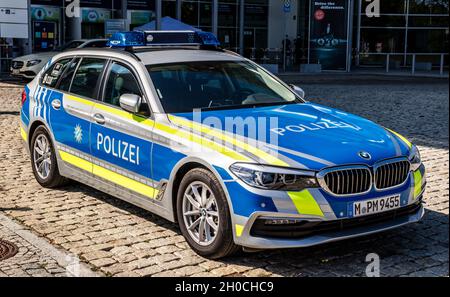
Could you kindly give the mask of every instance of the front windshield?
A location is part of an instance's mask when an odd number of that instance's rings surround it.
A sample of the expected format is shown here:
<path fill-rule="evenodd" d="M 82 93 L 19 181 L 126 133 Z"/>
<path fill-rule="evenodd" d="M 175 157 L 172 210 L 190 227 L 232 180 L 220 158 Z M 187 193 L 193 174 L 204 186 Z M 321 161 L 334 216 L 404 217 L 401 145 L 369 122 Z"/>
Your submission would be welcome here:
<path fill-rule="evenodd" d="M 72 41 L 70 42 L 65 44 L 60 47 L 56 48 L 56 51 L 62 51 L 76 48 L 85 42 L 81 41 Z"/>
<path fill-rule="evenodd" d="M 190 112 L 194 109 L 217 109 L 247 107 L 282 104 L 298 102 L 303 102 L 291 90 L 272 77 L 259 67 L 247 61 L 203 61 L 199 62 L 188 62 L 157 65 L 148 65 L 147 68 L 164 109 L 168 113 Z"/>

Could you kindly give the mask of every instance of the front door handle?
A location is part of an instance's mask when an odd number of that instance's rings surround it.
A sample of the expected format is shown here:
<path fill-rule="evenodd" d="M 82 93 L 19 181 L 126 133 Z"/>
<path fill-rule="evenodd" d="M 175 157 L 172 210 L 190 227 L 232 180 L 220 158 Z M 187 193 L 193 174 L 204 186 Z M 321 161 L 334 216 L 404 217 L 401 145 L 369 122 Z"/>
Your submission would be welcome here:
<path fill-rule="evenodd" d="M 93 119 L 99 124 L 103 125 L 105 122 L 105 120 L 104 116 L 98 113 L 97 113 L 93 115 Z"/>
<path fill-rule="evenodd" d="M 52 107 L 56 110 L 59 110 L 61 106 L 61 101 L 57 99 L 53 100 L 51 103 Z"/>

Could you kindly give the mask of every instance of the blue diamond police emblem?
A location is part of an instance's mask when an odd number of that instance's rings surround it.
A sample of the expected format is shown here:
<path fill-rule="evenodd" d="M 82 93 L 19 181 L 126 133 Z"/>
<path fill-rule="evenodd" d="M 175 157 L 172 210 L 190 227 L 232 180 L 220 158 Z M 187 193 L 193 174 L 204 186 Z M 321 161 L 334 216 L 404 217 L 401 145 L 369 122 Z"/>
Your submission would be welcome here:
<path fill-rule="evenodd" d="M 78 123 L 75 127 L 74 132 L 74 138 L 77 143 L 81 143 L 82 141 L 83 134 L 81 126 Z"/>

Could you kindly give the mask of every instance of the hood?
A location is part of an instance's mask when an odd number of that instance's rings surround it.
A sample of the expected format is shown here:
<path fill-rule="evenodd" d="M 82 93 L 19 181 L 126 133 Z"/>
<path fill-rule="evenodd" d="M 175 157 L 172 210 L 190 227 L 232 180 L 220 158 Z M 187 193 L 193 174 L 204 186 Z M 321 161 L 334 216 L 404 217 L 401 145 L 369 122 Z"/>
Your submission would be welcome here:
<path fill-rule="evenodd" d="M 31 54 L 18 57 L 12 60 L 17 61 L 28 61 L 38 59 L 42 60 L 44 62 L 48 61 L 51 57 L 52 57 L 59 53 L 58 52 L 51 52 L 46 52 Z"/>
<path fill-rule="evenodd" d="M 370 166 L 379 160 L 408 155 L 409 148 L 401 139 L 381 126 L 369 120 L 338 110 L 312 103 L 304 103 L 252 108 L 227 110 L 203 111 L 199 113 L 181 113 L 171 116 L 182 117 L 191 121 L 201 121 L 203 124 L 247 138 L 258 140 L 258 147 L 278 153 L 278 157 L 290 166 L 315 170 L 319 170 L 325 167 L 347 164 L 365 164 Z M 370 153 L 370 159 L 365 159 L 360 156 L 360 152 Z"/>

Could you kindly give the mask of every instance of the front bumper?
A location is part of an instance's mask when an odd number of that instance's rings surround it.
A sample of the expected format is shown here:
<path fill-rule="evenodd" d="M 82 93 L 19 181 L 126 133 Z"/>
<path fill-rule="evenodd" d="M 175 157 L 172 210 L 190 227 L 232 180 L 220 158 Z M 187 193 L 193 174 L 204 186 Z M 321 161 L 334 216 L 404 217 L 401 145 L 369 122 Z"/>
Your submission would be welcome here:
<path fill-rule="evenodd" d="M 398 213 L 392 213 L 388 212 L 359 218 L 359 219 L 345 219 L 330 221 L 308 220 L 308 223 L 317 223 L 317 229 L 311 228 L 310 232 L 297 232 L 293 231 L 276 235 L 268 233 L 264 235 L 259 232 L 255 232 L 254 227 L 258 219 L 264 218 L 303 219 L 293 216 L 283 216 L 272 213 L 254 213 L 249 219 L 241 235 L 236 239 L 236 243 L 245 247 L 255 249 L 270 249 L 307 247 L 371 234 L 388 230 L 412 223 L 420 221 L 424 214 L 424 210 L 420 197 L 415 204 L 392 211 Z M 324 228 L 324 223 L 326 222 L 327 227 Z M 357 220 L 361 221 L 361 223 L 356 222 Z"/>
<path fill-rule="evenodd" d="M 15 68 L 11 67 L 10 70 L 11 75 L 16 77 L 20 77 L 29 79 L 33 79 L 37 74 L 41 68 L 42 68 L 40 64 L 32 66 L 27 66 L 25 65 L 20 68 Z"/>
<path fill-rule="evenodd" d="M 13 76 L 23 78 L 29 79 L 33 79 L 36 75 L 36 73 L 30 70 L 26 70 L 26 71 L 13 72 L 12 70 L 11 75 Z"/>

